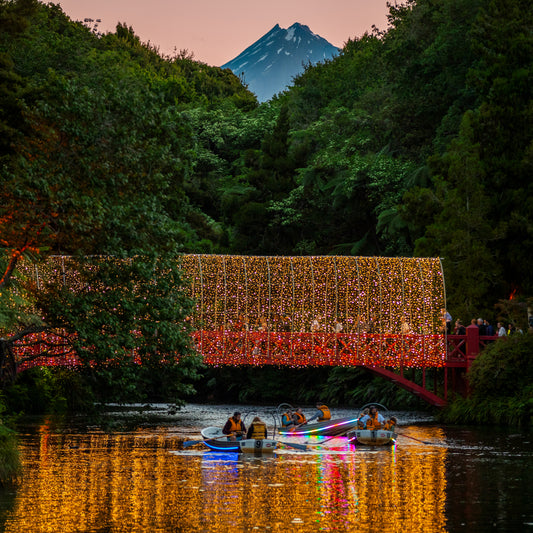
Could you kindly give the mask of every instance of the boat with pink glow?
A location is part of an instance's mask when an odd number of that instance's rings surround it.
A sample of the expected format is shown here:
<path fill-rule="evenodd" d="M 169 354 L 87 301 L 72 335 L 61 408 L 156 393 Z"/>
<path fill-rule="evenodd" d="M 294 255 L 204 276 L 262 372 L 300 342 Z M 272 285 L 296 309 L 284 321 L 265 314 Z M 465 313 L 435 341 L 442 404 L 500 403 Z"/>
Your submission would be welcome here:
<path fill-rule="evenodd" d="M 350 417 L 346 417 L 321 421 L 313 423 L 305 423 L 300 425 L 284 427 L 283 426 L 278 429 L 278 433 L 283 436 L 308 437 L 313 436 L 326 437 L 343 436 L 349 431 L 357 427 L 358 416 L 354 416 Z M 288 410 L 294 411 L 294 407 L 289 404 L 285 403 L 279 405 L 277 409 L 278 419 L 282 421 L 282 414 Z"/>

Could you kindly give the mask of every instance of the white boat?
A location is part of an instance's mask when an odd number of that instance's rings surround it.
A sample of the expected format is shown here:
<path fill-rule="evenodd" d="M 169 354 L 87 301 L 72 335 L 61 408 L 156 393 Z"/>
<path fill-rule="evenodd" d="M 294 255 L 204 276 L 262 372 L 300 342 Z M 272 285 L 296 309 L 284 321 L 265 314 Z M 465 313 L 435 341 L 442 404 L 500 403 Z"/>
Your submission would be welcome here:
<path fill-rule="evenodd" d="M 272 439 L 246 439 L 231 441 L 228 436 L 223 433 L 221 428 L 217 427 L 207 427 L 200 432 L 204 438 L 204 444 L 214 451 L 229 452 L 233 452 L 254 453 L 258 454 L 265 453 L 272 453 L 278 447 L 278 442 Z"/>
<path fill-rule="evenodd" d="M 375 430 L 365 429 L 357 429 L 347 433 L 347 436 L 352 443 L 357 444 L 373 446 L 378 446 L 391 445 L 395 443 L 397 435 L 393 430 L 379 429 Z"/>

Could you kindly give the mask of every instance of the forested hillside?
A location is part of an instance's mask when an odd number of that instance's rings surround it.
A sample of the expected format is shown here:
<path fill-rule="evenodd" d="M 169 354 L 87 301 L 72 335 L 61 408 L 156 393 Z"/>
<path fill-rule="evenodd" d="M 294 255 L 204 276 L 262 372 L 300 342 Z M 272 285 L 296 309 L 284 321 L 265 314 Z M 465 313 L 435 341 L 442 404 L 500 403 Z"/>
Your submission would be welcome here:
<path fill-rule="evenodd" d="M 526 1 L 420 0 L 390 8 L 390 28 L 347 42 L 339 58 L 308 69 L 283 96 L 269 105 L 278 110 L 275 126 L 262 139 L 261 148 L 241 152 L 241 166 L 235 174 L 234 188 L 222 187 L 220 218 L 229 232 L 231 249 L 247 253 L 390 255 L 442 256 L 447 280 L 448 303 L 453 315 L 468 319 L 483 312 L 492 317 L 497 299 L 532 296 L 533 280 L 530 262 L 533 232 L 532 142 L 532 11 Z"/>
<path fill-rule="evenodd" d="M 186 350 L 182 324 L 191 302 L 175 303 L 171 288 L 181 281 L 170 265 L 179 252 L 298 255 L 319 254 L 442 256 L 450 311 L 466 320 L 479 314 L 495 317 L 494 304 L 511 296 L 525 301 L 533 292 L 533 258 L 532 105 L 533 11 L 527 0 L 410 0 L 390 7 L 389 27 L 347 42 L 338 58 L 307 69 L 283 95 L 261 105 L 231 72 L 197 62 L 185 51 L 174 57 L 163 56 L 154 45 L 143 43 L 125 23 L 104 36 L 68 18 L 58 6 L 27 0 L 0 0 L 0 235 L 1 257 L 0 332 L 3 338 L 53 327 L 80 333 L 80 346 L 96 345 L 99 334 L 111 323 L 121 334 L 104 350 L 108 358 L 132 345 L 133 322 L 144 315 L 145 357 L 159 350 Z M 44 259 L 49 253 L 96 257 L 136 258 L 128 275 L 106 266 L 106 283 L 124 286 L 112 295 L 71 295 L 52 288 L 50 300 L 29 291 L 17 269 L 21 258 Z M 128 290 L 127 275 L 149 291 L 155 271 L 163 281 L 151 298 L 150 310 Z"/>

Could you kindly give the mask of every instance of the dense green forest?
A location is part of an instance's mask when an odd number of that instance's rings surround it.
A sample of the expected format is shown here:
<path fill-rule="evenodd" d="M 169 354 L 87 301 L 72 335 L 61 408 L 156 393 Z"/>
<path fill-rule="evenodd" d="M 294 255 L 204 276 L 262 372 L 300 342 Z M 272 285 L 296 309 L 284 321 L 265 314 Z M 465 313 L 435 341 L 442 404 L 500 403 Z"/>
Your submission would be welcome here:
<path fill-rule="evenodd" d="M 244 369 L 206 371 L 193 353 L 176 365 L 160 363 L 156 353 L 191 353 L 184 321 L 192 304 L 172 289 L 182 282 L 173 260 L 181 252 L 295 255 L 442 256 L 449 311 L 466 322 L 475 316 L 511 320 L 506 300 L 513 296 L 513 320 L 527 330 L 526 307 L 533 293 L 533 182 L 532 105 L 533 13 L 527 0 L 409 0 L 390 7 L 389 26 L 348 41 L 336 59 L 306 69 L 284 93 L 261 105 L 232 72 L 196 62 L 186 50 L 170 58 L 150 44 L 143 44 L 127 24 L 118 25 L 115 32 L 103 35 L 67 17 L 58 6 L 30 0 L 0 0 L 0 370 L 0 378 L 8 382 L 10 347 L 15 340 L 33 332 L 61 328 L 78 336 L 71 350 L 93 365 L 84 369 L 85 383 L 67 374 L 20 377 L 16 396 L 28 410 L 54 381 L 74 404 L 87 396 L 89 385 L 96 400 L 110 387 L 124 402 L 136 396 L 184 398 L 199 375 L 208 376 L 197 387 L 206 398 L 229 379 L 248 383 L 235 397 L 246 401 L 267 380 L 272 400 L 286 387 L 280 378 Z M 86 264 L 83 292 L 74 294 L 59 285 L 39 292 L 24 279 L 22 260 L 43 261 L 49 254 L 69 254 Z M 302 377 L 301 395 L 321 395 L 342 402 L 364 401 L 364 395 L 353 391 L 363 381 L 364 370 L 334 368 L 318 386 L 312 370 Z M 145 371 L 130 366 L 127 351 L 139 343 Z M 24 381 L 41 386 L 32 402 Z M 133 331 L 142 331 L 142 343 Z"/>

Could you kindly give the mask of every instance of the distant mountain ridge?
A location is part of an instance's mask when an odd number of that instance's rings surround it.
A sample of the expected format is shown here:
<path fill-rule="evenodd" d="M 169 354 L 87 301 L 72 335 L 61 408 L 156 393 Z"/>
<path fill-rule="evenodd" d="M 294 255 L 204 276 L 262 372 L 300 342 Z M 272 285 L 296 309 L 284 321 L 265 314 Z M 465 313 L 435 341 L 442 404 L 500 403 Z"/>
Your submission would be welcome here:
<path fill-rule="evenodd" d="M 291 85 L 293 78 L 304 70 L 304 65 L 310 63 L 315 64 L 332 58 L 339 54 L 339 49 L 331 44 L 327 40 L 312 32 L 308 26 L 299 23 L 295 23 L 287 29 L 283 29 L 277 23 L 272 29 L 233 59 L 220 67 L 228 68 L 248 85 L 249 90 L 255 94 L 260 102 L 264 102 Z"/>

